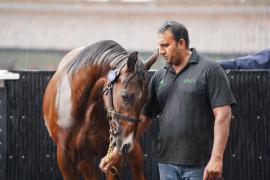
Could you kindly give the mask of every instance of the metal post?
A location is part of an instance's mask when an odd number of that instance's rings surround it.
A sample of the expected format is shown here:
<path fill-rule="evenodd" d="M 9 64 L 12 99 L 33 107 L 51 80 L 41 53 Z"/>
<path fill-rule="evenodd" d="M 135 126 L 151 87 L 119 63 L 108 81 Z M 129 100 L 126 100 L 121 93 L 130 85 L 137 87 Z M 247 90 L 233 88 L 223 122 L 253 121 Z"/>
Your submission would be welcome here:
<path fill-rule="evenodd" d="M 6 88 L 2 87 L 0 87 L 0 179 L 6 179 L 6 146 L 7 148 L 6 139 L 6 103 Z M 3 81 L 2 83 L 4 83 Z"/>

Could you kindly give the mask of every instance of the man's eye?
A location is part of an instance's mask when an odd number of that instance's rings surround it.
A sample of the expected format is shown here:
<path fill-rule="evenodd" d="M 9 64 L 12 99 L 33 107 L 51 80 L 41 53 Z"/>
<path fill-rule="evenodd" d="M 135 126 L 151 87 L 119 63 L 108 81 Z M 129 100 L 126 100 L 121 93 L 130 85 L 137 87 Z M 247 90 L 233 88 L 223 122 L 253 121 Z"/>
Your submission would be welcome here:
<path fill-rule="evenodd" d="M 169 44 L 162 44 L 161 47 L 165 47 L 164 48 L 169 46 Z"/>

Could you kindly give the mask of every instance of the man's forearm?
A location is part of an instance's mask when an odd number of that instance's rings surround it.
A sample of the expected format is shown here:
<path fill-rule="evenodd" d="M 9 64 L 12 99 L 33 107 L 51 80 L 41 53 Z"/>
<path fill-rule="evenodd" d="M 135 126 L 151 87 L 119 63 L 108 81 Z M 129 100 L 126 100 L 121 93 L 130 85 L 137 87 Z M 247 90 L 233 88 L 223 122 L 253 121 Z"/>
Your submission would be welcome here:
<path fill-rule="evenodd" d="M 220 109 L 215 112 L 215 109 L 214 111 L 215 115 L 214 132 L 214 140 L 211 158 L 224 160 L 223 159 L 223 156 L 225 148 L 227 143 L 229 132 L 230 123 L 231 119 L 231 110 L 230 106 L 226 106 L 222 109 Z"/>

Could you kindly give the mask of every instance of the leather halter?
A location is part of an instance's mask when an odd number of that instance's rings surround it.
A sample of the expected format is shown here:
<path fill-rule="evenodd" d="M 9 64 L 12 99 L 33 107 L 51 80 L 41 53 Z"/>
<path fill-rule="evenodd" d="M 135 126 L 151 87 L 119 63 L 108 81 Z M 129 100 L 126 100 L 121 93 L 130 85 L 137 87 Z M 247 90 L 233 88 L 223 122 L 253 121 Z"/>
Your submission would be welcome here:
<path fill-rule="evenodd" d="M 108 115 L 110 126 L 110 133 L 114 136 L 115 136 L 120 133 L 120 129 L 121 127 L 119 123 L 119 119 L 127 121 L 134 123 L 136 123 L 140 122 L 140 119 L 130 117 L 122 114 L 116 111 L 114 107 L 113 98 L 113 84 L 117 78 L 119 76 L 120 72 L 125 65 L 121 67 L 120 70 L 118 69 L 111 70 L 109 73 L 114 73 L 115 76 L 110 79 L 110 77 L 109 78 L 109 82 L 107 86 L 105 88 L 104 86 L 103 92 L 104 94 L 109 95 L 109 99 L 110 107 L 106 110 L 108 111 Z M 110 74 L 108 75 L 109 77 L 110 75 Z"/>

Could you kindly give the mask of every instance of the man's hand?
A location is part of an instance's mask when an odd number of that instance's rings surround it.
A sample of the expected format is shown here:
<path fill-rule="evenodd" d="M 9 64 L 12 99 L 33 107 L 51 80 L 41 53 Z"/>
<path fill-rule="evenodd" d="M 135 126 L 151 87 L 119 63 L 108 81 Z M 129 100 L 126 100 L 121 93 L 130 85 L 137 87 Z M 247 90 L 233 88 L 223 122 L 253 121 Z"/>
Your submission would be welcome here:
<path fill-rule="evenodd" d="M 99 168 L 105 173 L 107 173 L 111 168 L 111 167 L 117 163 L 120 157 L 120 154 L 119 156 L 118 151 L 116 147 L 114 147 L 114 148 L 111 155 L 112 158 L 109 161 L 107 157 L 108 156 L 103 157 L 99 165 Z"/>
<path fill-rule="evenodd" d="M 219 159 L 213 159 L 211 158 L 206 167 L 204 171 L 204 173 L 203 180 L 210 180 L 218 178 L 221 178 L 222 176 L 222 167 L 223 163 L 221 158 Z"/>

